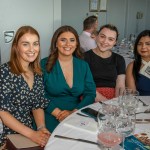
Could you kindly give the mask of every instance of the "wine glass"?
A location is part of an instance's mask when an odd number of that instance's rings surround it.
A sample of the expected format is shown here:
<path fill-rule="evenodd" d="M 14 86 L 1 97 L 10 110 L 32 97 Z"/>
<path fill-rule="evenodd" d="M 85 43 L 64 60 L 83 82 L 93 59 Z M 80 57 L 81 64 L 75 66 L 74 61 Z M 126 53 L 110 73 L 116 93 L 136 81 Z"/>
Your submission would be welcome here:
<path fill-rule="evenodd" d="M 124 150 L 124 142 L 125 138 L 133 134 L 135 130 L 136 119 L 136 115 L 135 113 L 131 114 L 122 114 L 121 112 L 120 116 L 117 117 L 116 122 L 116 127 L 117 131 L 122 133 L 123 140 L 121 141 L 123 141 L 121 145 Z"/>
<path fill-rule="evenodd" d="M 118 103 L 119 101 L 119 106 L 121 107 L 124 112 L 123 112 L 124 114 L 128 113 L 131 114 L 135 113 L 137 106 L 138 108 L 139 97 L 138 99 L 139 93 L 138 91 L 127 88 L 125 90 L 120 92 L 119 100 Z"/>
<path fill-rule="evenodd" d="M 109 150 L 117 145 L 119 145 L 122 141 L 123 139 L 122 134 L 121 132 L 117 132 L 115 128 L 110 127 L 105 124 L 99 131 L 98 134 L 98 142 L 101 146 L 102 143 L 103 147 L 104 148 Z"/>
<path fill-rule="evenodd" d="M 98 112 L 97 118 L 98 122 L 98 134 L 97 136 L 99 145 L 101 145 L 99 146 L 104 148 L 102 149 L 106 149 L 109 150 L 117 145 L 118 145 L 122 142 L 123 138 L 123 137 L 122 133 L 116 130 L 116 122 L 115 120 L 118 109 L 113 109 L 116 108 L 111 105 L 105 104 L 104 103 Z M 104 114 L 106 115 L 101 115 Z M 109 108 L 111 109 L 108 109 Z"/>

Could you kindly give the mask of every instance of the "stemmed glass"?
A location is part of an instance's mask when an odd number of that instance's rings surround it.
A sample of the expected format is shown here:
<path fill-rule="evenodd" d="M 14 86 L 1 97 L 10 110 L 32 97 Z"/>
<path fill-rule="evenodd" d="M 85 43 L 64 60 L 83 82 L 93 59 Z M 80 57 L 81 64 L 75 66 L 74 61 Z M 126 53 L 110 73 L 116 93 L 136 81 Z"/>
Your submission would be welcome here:
<path fill-rule="evenodd" d="M 99 110 L 97 118 L 98 120 L 98 142 L 101 148 L 103 145 L 103 149 L 105 149 L 109 150 L 114 147 L 118 145 L 122 142 L 123 138 L 122 134 L 118 129 L 117 131 L 116 121 L 116 117 L 118 113 L 115 112 L 118 112 L 118 108 L 114 106 L 106 104 L 102 104 L 102 108 Z M 103 116 L 100 114 L 105 114 L 105 116 Z"/>
<path fill-rule="evenodd" d="M 124 136 L 124 140 L 127 136 L 131 136 L 129 135 L 133 134 L 135 128 L 136 116 L 136 110 L 138 106 L 138 101 L 139 103 L 138 99 L 139 93 L 138 91 L 127 88 L 123 89 L 125 90 L 120 89 L 119 92 L 119 96 L 118 100 L 121 111 L 121 112 L 118 118 L 117 119 L 118 124 L 117 125 L 117 130 L 123 134 Z M 124 141 L 122 146 L 123 148 L 124 146 Z"/>
<path fill-rule="evenodd" d="M 139 93 L 138 91 L 127 88 L 123 90 L 121 89 L 120 88 L 119 94 L 119 98 L 118 103 L 119 101 L 119 106 L 121 107 L 124 112 L 122 113 L 127 114 L 132 114 L 136 112 L 136 108 L 138 107 L 139 97 L 138 99 Z"/>

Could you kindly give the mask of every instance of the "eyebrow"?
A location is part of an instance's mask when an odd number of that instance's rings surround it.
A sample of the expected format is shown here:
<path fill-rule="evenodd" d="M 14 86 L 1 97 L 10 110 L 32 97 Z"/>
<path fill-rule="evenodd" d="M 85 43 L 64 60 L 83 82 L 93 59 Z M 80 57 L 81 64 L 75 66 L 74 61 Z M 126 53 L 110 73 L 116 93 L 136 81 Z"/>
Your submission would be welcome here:
<path fill-rule="evenodd" d="M 107 37 L 115 40 L 117 38 L 111 37 Z M 104 35 L 106 38 L 106 35 L 102 33 L 100 33 L 100 35 Z"/>
<path fill-rule="evenodd" d="M 23 41 L 20 43 L 31 43 L 28 41 Z M 38 42 L 39 44 L 39 41 L 36 41 L 32 43 L 37 43 Z"/>
<path fill-rule="evenodd" d="M 68 39 L 64 37 L 63 37 L 59 38 L 62 39 Z M 77 39 L 73 37 L 70 37 L 72 38 L 68 38 L 70 39 Z"/>

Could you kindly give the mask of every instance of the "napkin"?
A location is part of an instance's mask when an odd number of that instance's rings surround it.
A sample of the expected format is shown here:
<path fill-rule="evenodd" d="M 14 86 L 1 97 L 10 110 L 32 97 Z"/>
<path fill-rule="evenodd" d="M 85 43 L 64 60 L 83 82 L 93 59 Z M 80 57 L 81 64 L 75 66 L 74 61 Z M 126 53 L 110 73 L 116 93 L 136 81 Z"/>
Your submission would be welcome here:
<path fill-rule="evenodd" d="M 83 118 L 78 117 L 78 118 L 73 117 L 71 118 L 70 118 L 66 121 L 65 121 L 64 125 L 69 127 L 74 128 L 78 130 L 80 130 L 91 133 L 92 134 L 97 134 L 98 130 L 97 125 L 97 121 L 96 123 L 93 119 L 85 118 L 81 117 Z"/>

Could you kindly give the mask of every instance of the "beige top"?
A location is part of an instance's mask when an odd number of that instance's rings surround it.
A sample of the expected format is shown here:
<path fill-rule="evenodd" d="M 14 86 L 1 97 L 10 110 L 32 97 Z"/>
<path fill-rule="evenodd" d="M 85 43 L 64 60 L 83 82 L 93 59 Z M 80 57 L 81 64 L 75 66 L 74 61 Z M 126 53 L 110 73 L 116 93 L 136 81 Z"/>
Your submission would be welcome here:
<path fill-rule="evenodd" d="M 147 62 L 143 60 L 142 61 L 143 65 L 144 65 L 140 70 L 140 74 L 141 74 L 149 78 L 150 80 L 150 61 L 148 62 Z"/>

